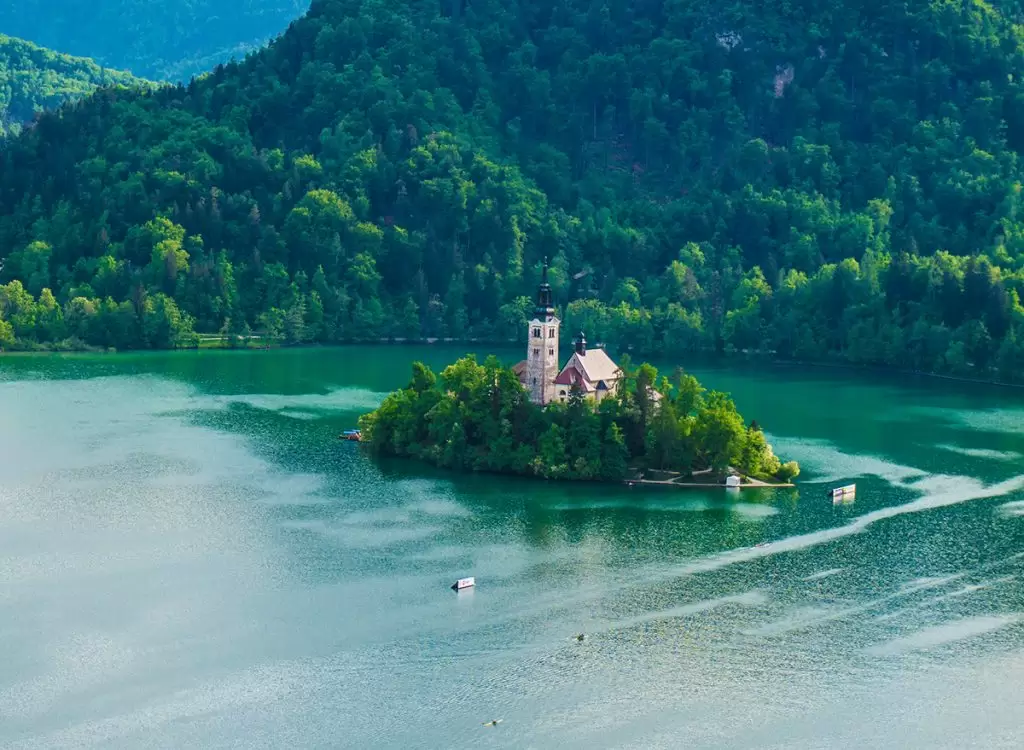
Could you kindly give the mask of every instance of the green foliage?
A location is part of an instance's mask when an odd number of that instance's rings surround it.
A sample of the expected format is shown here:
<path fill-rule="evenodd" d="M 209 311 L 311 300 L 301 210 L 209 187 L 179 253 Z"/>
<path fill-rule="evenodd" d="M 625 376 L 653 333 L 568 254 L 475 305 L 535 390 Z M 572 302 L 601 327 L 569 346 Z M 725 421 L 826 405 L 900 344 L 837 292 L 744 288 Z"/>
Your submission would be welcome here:
<path fill-rule="evenodd" d="M 30 121 L 41 112 L 87 95 L 99 87 L 120 86 L 133 86 L 148 87 L 152 85 L 125 72 L 105 69 L 88 59 L 61 54 L 0 33 L 0 137 L 20 132 L 24 124 Z M 48 22 L 53 18 L 45 12 L 40 19 Z M 0 26 L 7 28 L 2 21 L 3 11 L 0 11 Z"/>
<path fill-rule="evenodd" d="M 780 480 L 784 482 L 790 482 L 798 476 L 799 476 L 800 470 L 796 461 L 789 461 L 781 465 L 777 475 Z"/>
<path fill-rule="evenodd" d="M 701 455 L 708 466 L 718 471 L 724 471 L 731 465 L 739 464 L 744 446 L 745 431 L 742 418 L 736 410 L 733 402 L 724 394 L 711 391 L 697 416 L 694 430 Z"/>
<path fill-rule="evenodd" d="M 766 440 L 762 431 L 757 426 L 753 425 L 746 430 L 742 446 L 738 467 L 743 473 L 755 477 L 772 477 L 781 475 L 781 463 Z"/>
<path fill-rule="evenodd" d="M 620 480 L 630 475 L 630 467 L 665 469 L 688 474 L 697 469 L 710 468 L 723 472 L 733 462 L 751 473 L 768 477 L 782 470 L 759 428 L 745 429 L 732 401 L 722 393 L 710 393 L 706 399 L 696 379 L 679 374 L 675 386 L 664 379 L 659 391 L 641 395 L 655 371 L 649 364 L 630 371 L 621 391 L 596 405 L 575 388 L 566 403 L 551 404 L 544 408 L 534 405 L 512 371 L 492 357 L 481 365 L 470 355 L 445 368 L 439 380 L 423 363 L 414 363 L 412 380 L 405 388 L 387 396 L 377 410 L 360 418 L 363 444 L 374 454 L 419 458 L 450 469 L 533 475 L 551 479 Z M 631 449 L 626 435 L 646 434 L 637 447 Z M 793 477 L 799 470 L 793 461 L 785 466 Z"/>
<path fill-rule="evenodd" d="M 234 57 L 239 58 L 282 30 L 309 6 L 308 0 L 235 0 L 229 3 L 212 0 L 100 0 L 86 4 L 78 0 L 21 0 L 0 6 L 0 26 L 6 33 L 73 54 L 89 57 L 109 66 L 131 70 L 138 75 L 164 80 L 188 79 Z"/>
<path fill-rule="evenodd" d="M 1014 10 L 991 4 L 913 0 L 884 7 L 858 0 L 836 6 L 813 0 L 742 2 L 710 9 L 704 2 L 594 4 L 583 0 L 446 3 L 321 0 L 269 48 L 189 84 L 147 93 L 107 89 L 40 121 L 0 153 L 0 274 L 36 294 L 48 283 L 62 308 L 78 297 L 139 305 L 139 293 L 168 295 L 204 334 L 246 325 L 294 343 L 429 337 L 519 339 L 545 255 L 565 327 L 642 354 L 724 350 L 1024 381 L 1024 228 L 1020 203 L 1024 172 L 1024 48 Z M 647 440 L 649 411 L 640 397 L 638 428 L 622 436 L 634 454 Z M 729 430 L 715 461 L 739 458 L 745 440 Z M 151 241 L 153 221 L 179 226 L 183 236 Z"/>
<path fill-rule="evenodd" d="M 162 293 L 148 294 L 142 289 L 136 304 L 126 301 L 118 303 L 109 297 L 103 298 L 74 296 L 62 308 L 49 288 L 43 288 L 37 300 L 17 279 L 0 286 L 0 349 L 37 349 L 44 348 L 73 349 L 85 347 L 138 349 L 143 348 L 161 349 L 197 346 L 192 317 L 182 312 L 172 298 Z"/>
<path fill-rule="evenodd" d="M 0 319 L 0 351 L 12 346 L 15 344 L 13 328 L 10 323 L 4 320 Z"/>

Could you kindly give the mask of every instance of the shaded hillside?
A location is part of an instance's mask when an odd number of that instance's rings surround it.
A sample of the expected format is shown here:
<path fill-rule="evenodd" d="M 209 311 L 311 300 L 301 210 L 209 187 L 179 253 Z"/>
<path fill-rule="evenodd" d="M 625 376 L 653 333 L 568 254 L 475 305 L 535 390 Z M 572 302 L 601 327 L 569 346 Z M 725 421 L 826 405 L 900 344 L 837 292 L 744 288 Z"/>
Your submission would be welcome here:
<path fill-rule="evenodd" d="M 80 0 L 22 0 L 0 6 L 0 28 L 6 33 L 60 51 L 92 58 L 108 66 L 130 70 L 135 75 L 161 80 L 187 80 L 235 57 L 239 59 L 281 32 L 309 7 L 308 0 L 108 0 L 85 2 Z"/>
<path fill-rule="evenodd" d="M 55 108 L 66 101 L 76 99 L 90 93 L 100 86 L 148 84 L 124 72 L 103 69 L 90 60 L 63 55 L 27 42 L 0 34 L 0 137 L 20 130 L 22 124 L 29 121 L 41 111 Z"/>
<path fill-rule="evenodd" d="M 198 82 L 149 96 L 107 92 L 45 121 L 7 150 L 0 179 L 0 249 L 8 254 L 2 278 L 24 280 L 33 295 L 50 286 L 65 319 L 51 333 L 23 327 L 21 337 L 74 333 L 92 342 L 152 346 L 142 323 L 149 296 L 172 302 L 203 331 L 266 329 L 292 341 L 369 339 L 384 336 L 519 336 L 542 256 L 552 258 L 554 286 L 569 329 L 638 350 L 763 349 L 789 358 L 830 359 L 1010 378 L 1024 375 L 1023 228 L 1018 215 L 1024 123 L 1022 31 L 993 5 L 914 0 L 899 4 L 852 0 L 838 7 L 820 0 L 714 3 L 691 0 L 430 3 L 389 0 L 321 0 L 272 47 Z"/>

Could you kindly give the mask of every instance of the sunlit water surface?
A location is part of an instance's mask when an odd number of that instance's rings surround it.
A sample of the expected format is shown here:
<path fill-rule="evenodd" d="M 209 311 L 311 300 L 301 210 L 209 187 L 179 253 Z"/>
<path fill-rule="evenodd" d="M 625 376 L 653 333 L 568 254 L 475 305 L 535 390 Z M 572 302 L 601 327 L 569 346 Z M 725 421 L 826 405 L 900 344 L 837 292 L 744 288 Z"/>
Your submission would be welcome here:
<path fill-rule="evenodd" d="M 455 748 L 908 748 L 1020 748 L 1024 731 L 1024 395 L 1012 390 L 816 370 L 691 368 L 708 386 L 732 392 L 744 414 L 767 427 L 777 452 L 804 468 L 797 490 L 747 491 L 735 502 L 722 491 L 659 491 L 447 474 L 401 463 L 376 464 L 336 436 L 407 378 L 413 358 L 441 366 L 461 351 L 382 347 L 241 353 L 215 352 L 103 357 L 8 357 L 0 359 L 0 746 L 12 748 Z M 825 488 L 850 481 L 859 485 L 855 503 L 833 507 Z M 455 595 L 447 586 L 464 574 L 477 576 L 477 589 Z"/>

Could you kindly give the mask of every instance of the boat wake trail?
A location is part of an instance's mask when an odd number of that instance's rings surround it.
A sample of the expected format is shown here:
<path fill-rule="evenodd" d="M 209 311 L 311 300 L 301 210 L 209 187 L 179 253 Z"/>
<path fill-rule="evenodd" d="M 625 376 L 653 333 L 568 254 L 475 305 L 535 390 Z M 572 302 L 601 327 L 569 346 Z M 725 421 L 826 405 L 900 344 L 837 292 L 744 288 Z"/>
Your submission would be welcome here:
<path fill-rule="evenodd" d="M 776 540 L 764 546 L 739 548 L 653 570 L 647 570 L 618 583 L 617 588 L 623 589 L 669 581 L 718 570 L 751 561 L 828 544 L 863 532 L 878 522 L 905 515 L 924 512 L 973 501 L 1001 497 L 1024 489 L 1024 474 L 987 486 L 972 478 L 944 475 L 934 475 L 910 484 L 895 484 L 926 492 L 923 496 L 904 504 L 875 510 L 858 517 L 844 525 Z M 577 604 L 608 594 L 611 586 L 588 589 L 578 589 L 574 597 L 556 596 L 560 605 Z M 840 570 L 827 570 L 806 579 L 813 580 L 836 574 Z"/>
<path fill-rule="evenodd" d="M 970 457 L 1000 461 L 1014 461 L 1018 460 L 1022 457 L 1020 453 L 1013 451 L 1003 451 L 988 449 L 979 449 L 965 448 L 960 446 L 944 444 L 934 446 L 938 449 L 949 451 Z"/>
<path fill-rule="evenodd" d="M 986 487 L 974 479 L 939 475 L 925 479 L 911 486 L 931 491 L 927 494 L 906 504 L 875 510 L 858 517 L 846 525 L 790 537 L 772 542 L 769 546 L 733 550 L 684 564 L 665 574 L 667 576 L 682 576 L 715 570 L 750 560 L 809 548 L 829 543 L 864 531 L 877 522 L 907 514 L 923 512 L 977 500 L 1000 497 L 1024 489 L 1024 474 Z"/>
<path fill-rule="evenodd" d="M 601 627 L 596 628 L 595 632 L 618 630 L 626 629 L 649 622 L 679 618 L 702 613 L 727 605 L 758 606 L 767 603 L 768 599 L 762 591 L 750 591 L 745 593 L 727 596 L 695 602 L 667 609 L 647 612 L 631 617 L 618 620 Z"/>
<path fill-rule="evenodd" d="M 1014 501 L 1016 502 L 1005 503 L 1000 509 L 1003 515 L 1009 517 L 1024 517 L 1024 501 Z"/>
<path fill-rule="evenodd" d="M 808 582 L 820 580 L 837 575 L 846 570 L 846 568 L 833 568 L 809 575 L 801 579 L 803 581 Z"/>
<path fill-rule="evenodd" d="M 972 478 L 943 475 L 935 475 L 905 486 L 927 493 L 916 499 L 901 505 L 874 510 L 856 518 L 844 525 L 776 540 L 765 546 L 739 548 L 669 566 L 643 569 L 618 581 L 615 585 L 580 587 L 571 595 L 559 592 L 537 599 L 533 606 L 502 617 L 500 622 L 506 622 L 509 617 L 520 618 L 540 615 L 554 607 L 576 607 L 593 600 L 609 596 L 613 591 L 652 585 L 719 570 L 739 564 L 790 552 L 800 551 L 834 542 L 863 532 L 878 522 L 905 515 L 924 512 L 973 501 L 1001 497 L 1024 489 L 1024 475 L 987 486 Z M 804 613 L 800 623 L 793 624 L 801 628 L 821 622 L 843 618 L 888 600 L 891 595 L 878 601 L 852 608 Z M 924 579 L 907 584 L 895 596 L 904 596 L 925 589 L 941 586 L 964 577 L 966 572 L 938 579 Z M 839 573 L 843 569 L 833 569 L 814 574 L 806 579 L 811 581 Z M 673 616 L 665 613 L 651 614 L 652 619 Z M 755 605 L 754 600 L 736 603 Z M 791 629 L 783 625 L 782 632 Z"/>
<path fill-rule="evenodd" d="M 908 636 L 891 640 L 866 649 L 867 653 L 878 656 L 896 656 L 912 651 L 930 648 L 988 633 L 1019 622 L 1024 616 L 1020 612 L 1007 615 L 984 615 L 945 623 L 918 631 Z"/>
<path fill-rule="evenodd" d="M 852 606 L 835 609 L 816 607 L 808 607 L 791 614 L 782 620 L 765 624 L 759 628 L 743 631 L 746 636 L 774 636 L 801 630 L 844 619 L 867 612 L 894 600 L 910 596 L 921 591 L 938 588 L 965 577 L 968 573 L 959 573 L 949 576 L 917 579 L 901 586 L 896 592 Z"/>
<path fill-rule="evenodd" d="M 920 602 L 915 605 L 877 616 L 874 621 L 879 622 L 897 619 L 905 616 L 907 612 L 916 609 L 924 609 L 945 601 L 962 597 L 997 586 L 1017 580 L 1016 575 L 1007 575 L 1001 577 L 975 584 L 969 584 L 955 590 Z M 1024 556 L 1022 553 L 983 567 L 978 570 L 984 570 L 1007 564 Z M 956 579 L 963 578 L 963 574 L 949 578 Z"/>

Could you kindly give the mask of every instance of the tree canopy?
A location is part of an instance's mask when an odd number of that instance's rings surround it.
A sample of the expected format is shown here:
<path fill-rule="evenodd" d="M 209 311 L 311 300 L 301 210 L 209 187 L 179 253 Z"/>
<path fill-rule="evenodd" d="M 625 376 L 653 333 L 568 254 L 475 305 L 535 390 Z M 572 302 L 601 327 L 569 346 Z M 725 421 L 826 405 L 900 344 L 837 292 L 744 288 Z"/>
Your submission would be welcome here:
<path fill-rule="evenodd" d="M 0 138 L 20 132 L 22 126 L 43 111 L 82 97 L 102 86 L 146 86 L 150 84 L 124 72 L 104 69 L 89 59 L 73 57 L 48 50 L 24 41 L 0 34 Z"/>
<path fill-rule="evenodd" d="M 469 355 L 444 369 L 439 378 L 424 364 L 416 362 L 408 386 L 387 396 L 379 408 L 359 419 L 363 442 L 374 454 L 416 458 L 450 469 L 529 475 L 553 479 L 622 481 L 636 470 L 668 470 L 687 475 L 707 468 L 718 478 L 732 466 L 753 477 L 792 479 L 800 472 L 796 462 L 781 464 L 756 423 L 746 427 L 732 400 L 725 393 L 706 393 L 696 379 L 679 371 L 671 378 L 660 378 L 654 366 L 626 367 L 619 392 L 594 404 L 575 387 L 567 401 L 542 407 L 533 404 L 515 374 L 491 356 L 482 365 Z"/>
<path fill-rule="evenodd" d="M 157 80 L 187 80 L 235 57 L 240 59 L 282 31 L 309 7 L 307 0 L 95 0 L 20 0 L 0 5 L 0 28 L 6 33 L 56 50 L 93 59 L 106 66 L 129 70 L 136 75 Z"/>
<path fill-rule="evenodd" d="M 1020 214 L 1024 136 L 1024 44 L 1016 2 L 979 3 L 776 0 L 709 3 L 599 0 L 433 2 L 386 0 L 321 0 L 266 49 L 190 83 L 153 92 L 105 90 L 43 118 L 0 152 L 0 284 L 19 279 L 35 299 L 45 287 L 64 311 L 74 299 L 131 306 L 141 321 L 143 298 L 163 293 L 201 333 L 250 327 L 296 342 L 445 336 L 508 339 L 521 337 L 543 257 L 551 258 L 551 284 L 566 327 L 638 352 L 759 351 L 788 358 L 853 362 L 1021 381 L 1024 377 L 1024 227 Z"/>

